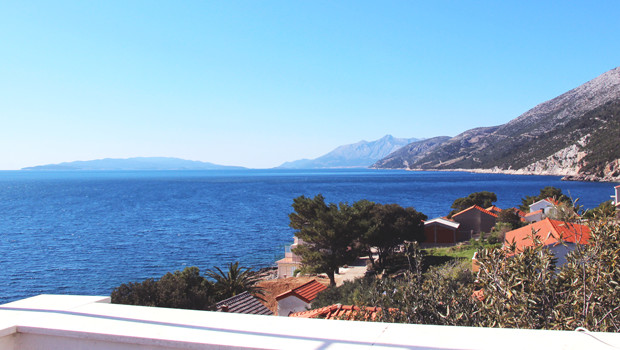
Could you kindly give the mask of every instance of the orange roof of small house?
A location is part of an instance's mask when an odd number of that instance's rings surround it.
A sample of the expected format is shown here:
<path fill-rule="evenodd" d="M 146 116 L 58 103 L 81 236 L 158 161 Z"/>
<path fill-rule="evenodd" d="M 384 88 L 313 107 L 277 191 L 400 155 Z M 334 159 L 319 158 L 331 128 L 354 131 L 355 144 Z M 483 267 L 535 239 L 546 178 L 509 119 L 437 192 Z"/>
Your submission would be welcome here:
<path fill-rule="evenodd" d="M 527 214 L 525 212 L 518 208 L 512 208 L 517 215 L 521 217 L 523 217 Z"/>
<path fill-rule="evenodd" d="M 289 317 L 306 318 L 337 319 L 335 320 L 375 320 L 378 314 L 382 309 L 378 307 L 364 307 L 362 311 L 361 307 L 349 305 L 334 304 L 326 307 L 290 314 Z"/>
<path fill-rule="evenodd" d="M 539 214 L 543 212 L 541 208 L 540 210 L 539 210 L 525 214 L 525 217 L 533 216 L 535 214 Z"/>
<path fill-rule="evenodd" d="M 545 219 L 506 233 L 505 238 L 505 244 L 511 244 L 514 240 L 518 251 L 534 244 L 530 238 L 533 232 L 540 238 L 544 245 L 553 245 L 557 244 L 560 237 L 565 242 L 581 244 L 587 244 L 590 238 L 590 230 L 587 226 L 579 224 L 560 221 L 547 218 Z"/>
<path fill-rule="evenodd" d="M 494 217 L 498 217 L 498 215 L 477 205 L 474 205 L 457 213 L 452 216 L 453 217 L 460 215 L 468 211 L 473 210 L 478 210 L 485 214 L 490 215 Z"/>
<path fill-rule="evenodd" d="M 305 284 L 276 296 L 276 300 L 280 300 L 289 296 L 295 296 L 307 303 L 315 299 L 318 293 L 328 288 L 325 285 L 315 280 L 311 280 Z"/>
<path fill-rule="evenodd" d="M 494 205 L 491 206 L 487 208 L 486 209 L 486 210 L 491 212 L 498 213 L 502 211 L 502 209 Z"/>

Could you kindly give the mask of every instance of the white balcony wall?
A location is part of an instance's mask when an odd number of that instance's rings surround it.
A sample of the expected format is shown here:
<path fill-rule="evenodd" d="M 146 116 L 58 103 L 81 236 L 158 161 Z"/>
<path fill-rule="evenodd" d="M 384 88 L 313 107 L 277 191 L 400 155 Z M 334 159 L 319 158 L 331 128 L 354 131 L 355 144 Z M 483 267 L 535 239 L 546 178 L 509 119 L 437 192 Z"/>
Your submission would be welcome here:
<path fill-rule="evenodd" d="M 609 345 L 620 348 L 620 334 L 610 333 L 586 333 L 571 331 L 556 331 L 500 329 L 396 324 L 367 322 L 303 319 L 144 307 L 108 304 L 109 299 L 105 297 L 43 295 L 0 306 L 0 350 L 60 349 L 109 349 L 113 350 L 156 349 L 309 349 L 482 349 L 610 349 Z"/>

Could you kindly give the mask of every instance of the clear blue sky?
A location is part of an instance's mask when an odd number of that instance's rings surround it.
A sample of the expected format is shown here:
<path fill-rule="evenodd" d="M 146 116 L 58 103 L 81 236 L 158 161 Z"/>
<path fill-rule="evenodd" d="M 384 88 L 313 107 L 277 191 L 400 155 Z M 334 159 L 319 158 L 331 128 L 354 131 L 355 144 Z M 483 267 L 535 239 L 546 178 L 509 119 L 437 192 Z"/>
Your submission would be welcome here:
<path fill-rule="evenodd" d="M 342 144 L 378 139 L 388 133 L 400 137 L 453 136 L 473 127 L 503 124 L 537 105 L 620 65 L 620 1 L 374 1 L 310 1 L 7 1 L 0 4 L 0 169 L 15 169 L 34 165 L 109 157 L 166 156 L 251 167 L 272 167 L 291 160 L 317 157 Z"/>

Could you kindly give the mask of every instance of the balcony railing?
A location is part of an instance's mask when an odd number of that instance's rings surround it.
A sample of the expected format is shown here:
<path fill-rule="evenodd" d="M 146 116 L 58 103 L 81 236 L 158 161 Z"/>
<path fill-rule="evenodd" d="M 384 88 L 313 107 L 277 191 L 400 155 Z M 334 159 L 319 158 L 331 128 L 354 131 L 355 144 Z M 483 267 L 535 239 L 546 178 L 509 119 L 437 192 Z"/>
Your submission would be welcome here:
<path fill-rule="evenodd" d="M 607 349 L 620 347 L 620 334 L 582 332 L 460 327 L 310 319 L 301 319 L 272 316 L 265 316 L 108 304 L 110 298 L 104 297 L 56 295 L 41 295 L 0 306 L 0 349 L 14 350 L 19 349 L 125 349 L 239 349 L 379 349 L 390 350 L 423 349 L 585 349 Z"/>

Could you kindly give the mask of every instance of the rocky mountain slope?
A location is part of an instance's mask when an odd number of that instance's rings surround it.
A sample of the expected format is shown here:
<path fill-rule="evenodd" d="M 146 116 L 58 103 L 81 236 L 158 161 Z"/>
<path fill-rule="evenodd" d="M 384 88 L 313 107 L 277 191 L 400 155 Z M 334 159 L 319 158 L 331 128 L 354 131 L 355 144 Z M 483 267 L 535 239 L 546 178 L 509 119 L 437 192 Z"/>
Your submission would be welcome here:
<path fill-rule="evenodd" d="M 440 136 L 432 138 L 413 142 L 397 150 L 375 163 L 372 167 L 375 168 L 386 168 L 405 169 L 409 168 L 409 163 L 413 164 L 428 152 L 441 145 L 451 138 L 448 136 Z"/>
<path fill-rule="evenodd" d="M 48 170 L 60 170 L 64 171 L 77 170 L 219 170 L 246 169 L 241 167 L 226 166 L 205 162 L 186 160 L 177 158 L 161 157 L 135 157 L 137 158 L 119 159 L 114 159 L 110 158 L 85 161 L 78 161 L 36 166 L 21 169 L 23 170 L 37 170 L 41 171 Z"/>
<path fill-rule="evenodd" d="M 414 156 L 409 156 L 405 153 L 392 154 L 373 165 L 378 168 L 436 169 L 473 169 L 485 171 L 531 174 L 565 175 L 572 179 L 620 181 L 620 66 L 578 87 L 533 108 L 522 115 L 504 125 L 472 129 Z"/>
<path fill-rule="evenodd" d="M 285 163 L 277 168 L 296 169 L 329 168 L 368 167 L 380 159 L 386 156 L 396 150 L 410 143 L 419 140 L 414 138 L 396 138 L 390 135 L 387 135 L 382 138 L 371 142 L 363 141 L 353 144 L 340 146 L 328 153 L 315 159 L 304 159 Z"/>

